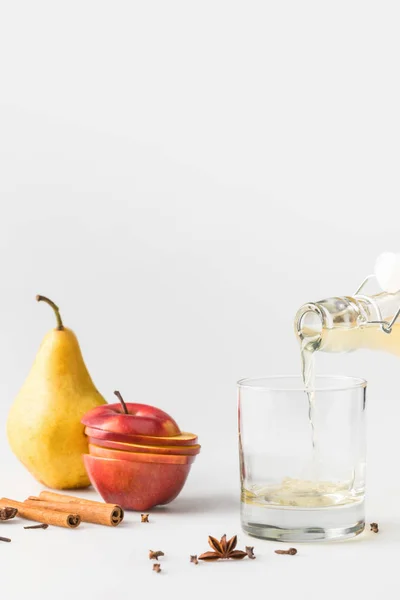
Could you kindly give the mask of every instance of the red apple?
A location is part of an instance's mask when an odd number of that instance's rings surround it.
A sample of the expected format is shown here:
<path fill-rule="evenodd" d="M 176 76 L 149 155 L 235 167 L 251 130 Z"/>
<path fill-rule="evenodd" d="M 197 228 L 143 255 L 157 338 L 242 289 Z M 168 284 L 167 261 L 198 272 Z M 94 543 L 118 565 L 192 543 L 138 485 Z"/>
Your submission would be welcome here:
<path fill-rule="evenodd" d="M 197 455 L 200 451 L 201 446 L 197 444 L 196 445 L 182 446 L 162 446 L 126 443 L 121 442 L 98 439 L 91 437 L 88 438 L 89 443 L 100 447 L 107 448 L 129 452 L 140 453 L 166 454 L 181 455 Z"/>
<path fill-rule="evenodd" d="M 93 408 L 86 413 L 81 421 L 84 425 L 110 432 L 127 435 L 164 436 L 176 436 L 180 434 L 180 430 L 176 422 L 165 412 L 155 407 L 143 404 L 129 403 L 123 403 L 123 405 L 117 403 L 115 404 L 107 404 Z M 125 406 L 127 412 L 123 411 Z"/>
<path fill-rule="evenodd" d="M 195 460 L 196 456 L 186 455 L 171 455 L 129 452 L 111 449 L 89 444 L 89 451 L 90 455 L 105 458 L 118 459 L 126 461 L 150 463 L 169 464 L 190 464 Z"/>
<path fill-rule="evenodd" d="M 152 445 L 175 446 L 182 446 L 195 445 L 198 440 L 197 436 L 194 434 L 184 432 L 176 436 L 157 436 L 135 435 L 126 435 L 114 433 L 91 427 L 86 427 L 85 430 L 86 435 L 92 438 L 110 441 L 133 443 Z"/>
<path fill-rule="evenodd" d="M 108 459 L 85 454 L 83 458 L 86 469 L 91 482 L 105 502 L 117 504 L 128 510 L 145 511 L 150 509 L 157 505 L 169 503 L 178 496 L 184 485 L 191 468 L 191 464 L 170 464 L 133 462 L 129 461 Z"/>

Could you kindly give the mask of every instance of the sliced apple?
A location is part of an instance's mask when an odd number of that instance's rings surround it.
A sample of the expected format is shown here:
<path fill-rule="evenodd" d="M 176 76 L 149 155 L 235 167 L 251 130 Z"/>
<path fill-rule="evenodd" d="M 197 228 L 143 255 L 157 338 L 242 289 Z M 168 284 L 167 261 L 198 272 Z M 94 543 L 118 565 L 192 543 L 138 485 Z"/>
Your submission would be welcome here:
<path fill-rule="evenodd" d="M 104 458 L 116 459 L 135 462 L 157 463 L 164 464 L 190 464 L 195 460 L 196 456 L 186 455 L 166 455 L 160 454 L 138 453 L 115 450 L 98 446 L 93 444 L 89 444 L 89 451 L 90 455 L 96 456 Z"/>
<path fill-rule="evenodd" d="M 172 454 L 175 455 L 197 455 L 200 451 L 201 446 L 197 444 L 196 445 L 182 446 L 158 446 L 152 445 L 134 444 L 104 440 L 88 437 L 89 444 L 93 444 L 101 447 L 129 452 L 142 453 L 150 453 L 168 455 Z"/>
<path fill-rule="evenodd" d="M 167 504 L 177 497 L 184 485 L 192 464 L 168 464 L 135 462 L 98 457 L 86 454 L 83 458 L 86 469 L 91 482 L 105 502 L 116 504 L 127 510 L 146 511 L 157 505 Z"/>
<path fill-rule="evenodd" d="M 197 444 L 198 438 L 196 434 L 184 432 L 175 436 L 159 436 L 131 435 L 121 434 L 107 431 L 97 428 L 86 426 L 85 431 L 86 435 L 92 438 L 106 440 L 129 443 L 145 444 L 147 445 L 180 446 L 193 445 Z"/>

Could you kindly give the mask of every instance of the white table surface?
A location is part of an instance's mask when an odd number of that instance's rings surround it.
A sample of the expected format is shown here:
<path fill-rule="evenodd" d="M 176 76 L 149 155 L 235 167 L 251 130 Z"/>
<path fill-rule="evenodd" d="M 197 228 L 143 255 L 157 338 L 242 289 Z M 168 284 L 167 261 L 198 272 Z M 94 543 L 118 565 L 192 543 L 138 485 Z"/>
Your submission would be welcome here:
<path fill-rule="evenodd" d="M 0 535 L 12 537 L 12 543 L 0 543 L 0 597 L 10 600 L 26 597 L 32 600 L 83 598 L 97 600 L 116 598 L 207 598 L 226 593 L 236 597 L 285 598 L 332 599 L 343 598 L 380 597 L 385 589 L 385 598 L 398 598 L 398 543 L 400 539 L 400 521 L 399 512 L 400 492 L 376 488 L 369 498 L 367 508 L 367 522 L 379 521 L 380 532 L 375 534 L 367 530 L 355 539 L 340 543 L 297 544 L 297 556 L 281 556 L 274 553 L 275 548 L 290 546 L 249 537 L 240 531 L 236 464 L 219 474 L 208 455 L 195 466 L 180 497 L 167 507 L 151 510 L 149 524 L 140 523 L 140 513 L 128 512 L 123 523 L 115 529 L 84 523 L 75 531 L 50 526 L 47 530 L 24 530 L 25 521 L 18 518 L 0 525 Z M 238 547 L 254 546 L 257 560 L 249 560 L 191 564 L 188 556 L 208 551 L 207 535 L 218 537 L 225 533 L 228 537 L 238 533 Z M 43 489 L 7 452 L 7 461 L 3 464 L 2 490 L 20 500 Z M 152 562 L 148 557 L 149 550 L 164 550 L 165 556 L 161 558 L 162 572 L 158 574 L 152 571 Z M 92 488 L 78 494 L 93 499 L 99 498 Z"/>
<path fill-rule="evenodd" d="M 34 300 L 36 294 L 48 294 L 60 307 L 64 323 L 75 331 L 96 386 L 111 403 L 114 389 L 120 389 L 126 400 L 156 405 L 170 413 L 182 427 L 199 434 L 202 451 L 179 498 L 166 509 L 151 511 L 150 524 L 140 524 L 140 515 L 131 512 L 117 529 L 84 524 L 74 531 L 57 528 L 25 531 L 19 519 L 0 524 L 0 534 L 12 537 L 12 544 L 0 543 L 0 600 L 145 600 L 237 598 L 256 600 L 399 598 L 400 484 L 398 476 L 399 400 L 399 358 L 378 352 L 317 356 L 317 372 L 359 376 L 369 380 L 367 522 L 378 521 L 381 531 L 341 543 L 301 545 L 296 556 L 276 556 L 274 543 L 248 538 L 239 529 L 235 381 L 243 376 L 300 373 L 299 349 L 293 333 L 293 320 L 299 305 L 333 295 L 352 294 L 383 250 L 399 250 L 400 197 L 399 164 L 400 155 L 399 2 L 289 0 L 285 1 L 171 0 L 100 2 L 96 0 L 10 0 L 1 3 L 0 24 L 0 495 L 20 500 L 42 489 L 12 456 L 4 438 L 7 412 L 30 368 L 44 334 L 55 325 L 52 313 Z M 207 535 L 239 534 L 238 547 L 254 544 L 257 560 L 190 565 L 189 554 L 207 551 Z M 163 549 L 162 574 L 152 572 L 148 549 Z"/>

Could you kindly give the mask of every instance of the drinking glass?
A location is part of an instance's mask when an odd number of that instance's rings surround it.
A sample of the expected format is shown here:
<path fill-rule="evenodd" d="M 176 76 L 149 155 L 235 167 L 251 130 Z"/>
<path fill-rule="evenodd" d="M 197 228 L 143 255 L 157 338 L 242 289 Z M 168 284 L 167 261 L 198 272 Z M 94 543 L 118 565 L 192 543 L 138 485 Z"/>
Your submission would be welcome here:
<path fill-rule="evenodd" d="M 349 538 L 362 532 L 365 525 L 364 503 L 366 455 L 365 421 L 366 413 L 366 380 L 341 376 L 316 376 L 314 388 L 305 391 L 302 378 L 292 376 L 243 379 L 238 382 L 239 440 L 241 487 L 241 517 L 243 530 L 250 535 L 267 539 L 289 542 L 317 541 Z"/>

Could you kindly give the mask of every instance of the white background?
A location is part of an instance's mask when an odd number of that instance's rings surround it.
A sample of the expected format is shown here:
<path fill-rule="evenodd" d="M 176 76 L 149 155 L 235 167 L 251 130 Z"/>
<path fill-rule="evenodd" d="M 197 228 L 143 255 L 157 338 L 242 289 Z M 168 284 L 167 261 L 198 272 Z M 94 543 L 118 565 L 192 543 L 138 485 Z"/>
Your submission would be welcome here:
<path fill-rule="evenodd" d="M 382 250 L 399 250 L 400 145 L 399 10 L 398 2 L 342 1 L 118 1 L 0 1 L 0 420 L 1 494 L 21 499 L 40 488 L 10 454 L 5 437 L 6 413 L 28 372 L 40 341 L 55 320 L 48 308 L 35 302 L 36 293 L 48 295 L 60 305 L 65 324 L 75 329 L 94 382 L 110 402 L 117 387 L 127 400 L 154 404 L 170 412 L 184 429 L 197 432 L 203 448 L 181 497 L 167 510 L 156 512 L 147 530 L 132 513 L 126 527 L 111 531 L 89 526 L 76 531 L 25 532 L 17 522 L 0 526 L 14 541 L 0 546 L 2 598 L 12 599 L 29 593 L 30 599 L 134 597 L 142 590 L 154 597 L 206 596 L 217 588 L 233 594 L 252 589 L 263 596 L 326 598 L 380 591 L 384 581 L 388 598 L 397 598 L 395 577 L 400 536 L 398 460 L 399 364 L 395 357 L 364 352 L 343 356 L 319 356 L 318 371 L 361 376 L 369 381 L 369 499 L 367 519 L 381 522 L 381 531 L 344 544 L 303 546 L 297 557 L 276 557 L 273 543 L 253 540 L 259 558 L 238 564 L 188 565 L 188 554 L 206 550 L 207 535 L 240 534 L 240 547 L 251 541 L 239 531 L 235 380 L 247 375 L 299 373 L 299 353 L 293 333 L 293 316 L 302 303 L 331 295 L 352 294 Z M 158 545 L 167 553 L 163 576 L 152 573 L 146 551 Z"/>

